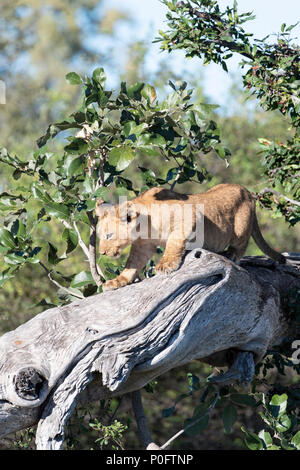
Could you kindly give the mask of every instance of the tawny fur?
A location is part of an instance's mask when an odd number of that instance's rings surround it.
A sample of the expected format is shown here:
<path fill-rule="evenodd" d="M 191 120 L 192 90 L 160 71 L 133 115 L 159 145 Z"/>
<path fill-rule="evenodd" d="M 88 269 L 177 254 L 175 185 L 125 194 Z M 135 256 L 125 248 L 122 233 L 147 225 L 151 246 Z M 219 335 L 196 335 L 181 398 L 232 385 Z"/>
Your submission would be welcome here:
<path fill-rule="evenodd" d="M 285 263 L 285 258 L 269 246 L 262 236 L 257 221 L 255 209 L 255 201 L 249 192 L 243 186 L 235 184 L 220 184 L 201 194 L 184 195 L 160 187 L 152 188 L 130 201 L 108 208 L 101 200 L 97 202 L 96 212 L 99 217 L 98 232 L 100 253 L 110 256 L 118 257 L 126 246 L 131 245 L 131 251 L 124 270 L 118 277 L 105 283 L 104 290 L 109 290 L 118 288 L 133 282 L 155 252 L 157 246 L 165 247 L 165 252 L 160 261 L 156 266 L 156 272 L 162 272 L 169 273 L 179 268 L 186 249 L 189 234 L 184 233 L 183 220 L 176 216 L 176 211 L 172 212 L 175 207 L 183 209 L 182 205 L 189 204 L 194 208 L 201 203 L 204 207 L 204 231 L 203 248 L 216 253 L 222 253 L 236 262 L 244 256 L 251 234 L 260 249 L 271 258 L 280 263 Z M 191 229 L 195 228 L 197 213 L 193 209 L 189 220 L 183 219 Z M 142 235 L 138 230 L 141 226 L 146 227 Z M 171 223 L 166 224 L 168 216 Z M 171 218 L 169 215 L 171 209 Z"/>

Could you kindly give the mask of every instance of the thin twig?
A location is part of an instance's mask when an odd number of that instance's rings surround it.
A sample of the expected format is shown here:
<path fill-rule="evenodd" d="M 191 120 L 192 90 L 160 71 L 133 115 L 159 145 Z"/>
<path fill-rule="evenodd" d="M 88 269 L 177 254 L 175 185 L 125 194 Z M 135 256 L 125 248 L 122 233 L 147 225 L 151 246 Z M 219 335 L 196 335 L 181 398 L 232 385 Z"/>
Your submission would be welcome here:
<path fill-rule="evenodd" d="M 82 239 L 81 235 L 77 226 L 76 222 L 74 220 L 73 225 L 78 237 L 78 242 L 81 248 L 87 258 L 87 260 L 91 266 L 90 258 L 90 254 L 89 249 L 86 245 Z M 97 263 L 96 265 L 97 271 L 105 280 L 105 277 L 101 269 Z M 66 221 L 62 221 L 63 225 L 67 228 L 72 230 L 72 226 Z"/>
<path fill-rule="evenodd" d="M 46 272 L 51 282 L 59 288 L 63 290 L 74 297 L 81 299 L 85 298 L 84 297 L 83 295 L 79 295 L 75 293 L 71 290 L 63 286 L 54 279 L 53 279 L 51 271 L 40 261 L 39 262 L 39 263 L 43 268 Z"/>
<path fill-rule="evenodd" d="M 89 260 L 91 273 L 96 284 L 98 286 L 102 285 L 102 281 L 97 267 L 96 258 L 96 246 L 97 236 L 96 229 L 97 225 L 98 217 L 93 215 L 92 211 L 87 211 L 87 215 L 89 219 L 90 223 L 90 229 L 89 252 Z"/>
<path fill-rule="evenodd" d="M 84 242 L 81 237 L 81 235 L 75 221 L 74 220 L 73 225 L 75 230 L 78 236 L 78 242 L 86 256 L 87 256 L 88 261 L 90 264 L 90 254 L 89 249 Z M 97 264 L 96 263 L 97 270 L 100 276 L 102 276 L 105 280 L 105 277 L 99 265 Z"/>
<path fill-rule="evenodd" d="M 141 389 L 136 391 L 132 392 L 131 396 L 132 402 L 132 406 L 135 417 L 137 424 L 139 436 L 143 446 L 149 450 L 154 450 L 154 449 L 158 450 L 161 448 L 154 443 L 148 428 L 147 422 L 142 402 L 141 393 Z"/>
<path fill-rule="evenodd" d="M 297 201 L 289 198 L 286 196 L 285 196 L 277 191 L 271 188 L 264 188 L 263 190 L 259 191 L 259 195 L 263 195 L 267 193 L 270 193 L 276 196 L 284 199 L 292 204 L 296 205 L 300 207 L 300 202 Z"/>
<path fill-rule="evenodd" d="M 182 165 L 179 165 L 177 161 L 175 157 L 175 160 L 177 164 L 179 169 L 177 174 L 173 182 L 170 186 L 170 190 L 173 190 L 183 171 L 185 162 L 184 161 Z"/>
<path fill-rule="evenodd" d="M 90 216 L 89 218 L 91 226 L 90 231 L 90 243 L 91 245 L 91 238 L 94 245 L 94 250 L 92 250 L 90 245 L 90 249 L 88 248 L 82 239 L 80 232 L 75 221 L 73 222 L 73 226 L 77 234 L 78 238 L 78 242 L 83 251 L 86 256 L 89 263 L 92 276 L 98 286 L 102 284 L 100 276 L 104 279 L 106 279 L 100 267 L 96 262 L 96 235 L 97 217 L 93 218 L 92 223 Z M 63 225 L 68 229 L 72 229 L 72 226 L 66 221 L 62 220 Z M 95 270 L 93 275 L 92 268 L 93 265 L 95 265 Z M 96 279 L 98 279 L 99 283 L 96 282 Z M 91 232 L 94 232 L 92 237 Z M 92 256 L 90 255 L 92 251 Z"/>
<path fill-rule="evenodd" d="M 88 257 L 90 266 L 90 270 L 97 287 L 102 285 L 101 275 L 105 281 L 105 277 L 101 269 L 97 264 L 96 250 L 97 238 L 97 225 L 98 219 L 97 215 L 93 215 L 93 211 L 87 211 L 87 215 L 89 219 L 90 225 L 89 255 Z M 92 166 L 89 170 L 92 170 L 96 154 L 100 154 L 99 177 L 97 182 L 94 186 L 93 190 L 96 192 L 99 188 L 104 186 L 104 173 L 103 166 L 106 160 L 107 156 L 107 151 L 104 147 L 97 151 L 91 151 L 89 154 Z M 90 177 L 92 174 L 90 172 Z"/>
<path fill-rule="evenodd" d="M 81 235 L 77 226 L 76 222 L 74 220 L 73 225 L 73 226 L 77 234 L 78 238 L 78 242 L 83 251 L 89 261 L 89 250 L 85 243 L 83 241 L 81 237 Z"/>
<path fill-rule="evenodd" d="M 173 182 L 170 187 L 170 190 L 172 190 L 172 192 L 176 184 L 179 179 L 181 174 L 183 171 L 183 165 L 178 172 L 176 176 L 174 181 Z"/>
<path fill-rule="evenodd" d="M 172 442 L 185 432 L 188 429 L 196 424 L 200 421 L 206 416 L 211 413 L 217 402 L 220 394 L 219 388 L 217 385 L 216 389 L 217 388 L 216 396 L 214 400 L 205 413 L 188 425 L 183 429 L 182 429 L 178 432 L 163 445 L 161 447 L 162 450 L 169 446 Z"/>

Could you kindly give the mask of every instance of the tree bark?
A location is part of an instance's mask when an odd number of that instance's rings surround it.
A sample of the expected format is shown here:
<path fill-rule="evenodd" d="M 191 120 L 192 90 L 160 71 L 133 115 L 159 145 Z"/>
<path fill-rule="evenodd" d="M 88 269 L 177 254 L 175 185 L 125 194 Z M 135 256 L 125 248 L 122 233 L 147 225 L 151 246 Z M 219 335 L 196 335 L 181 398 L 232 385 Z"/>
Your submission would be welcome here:
<path fill-rule="evenodd" d="M 0 438 L 38 422 L 36 441 L 38 449 L 60 449 L 63 443 L 65 425 L 77 402 L 94 401 L 137 391 L 152 380 L 170 369 L 183 365 L 196 358 L 214 365 L 231 367 L 223 377 L 215 379 L 217 383 L 249 382 L 253 379 L 254 363 L 262 359 L 267 350 L 289 336 L 292 341 L 297 335 L 289 310 L 285 307 L 287 294 L 300 289 L 300 271 L 296 265 L 279 265 L 265 258 L 244 258 L 239 266 L 224 257 L 204 250 L 195 250 L 186 255 L 180 269 L 168 275 L 161 274 L 119 289 L 76 301 L 66 306 L 49 309 L 0 338 Z"/>

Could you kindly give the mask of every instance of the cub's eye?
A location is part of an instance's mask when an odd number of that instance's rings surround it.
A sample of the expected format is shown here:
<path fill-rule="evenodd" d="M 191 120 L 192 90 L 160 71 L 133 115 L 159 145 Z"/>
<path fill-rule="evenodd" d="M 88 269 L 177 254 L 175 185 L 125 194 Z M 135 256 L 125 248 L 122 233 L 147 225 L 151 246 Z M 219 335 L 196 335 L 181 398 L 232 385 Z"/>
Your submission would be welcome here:
<path fill-rule="evenodd" d="M 130 215 L 127 215 L 127 223 L 130 223 L 132 219 Z"/>

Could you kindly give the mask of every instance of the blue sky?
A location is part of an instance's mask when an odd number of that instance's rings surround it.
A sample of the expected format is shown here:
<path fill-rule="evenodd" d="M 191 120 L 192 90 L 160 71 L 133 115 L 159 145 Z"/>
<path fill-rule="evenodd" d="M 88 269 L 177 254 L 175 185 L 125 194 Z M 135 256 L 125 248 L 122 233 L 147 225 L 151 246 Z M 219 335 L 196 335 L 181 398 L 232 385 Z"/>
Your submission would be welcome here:
<path fill-rule="evenodd" d="M 147 62 L 148 69 L 155 68 L 158 60 L 168 53 L 160 53 L 158 44 L 152 44 L 149 35 L 155 37 L 158 29 L 166 29 L 165 19 L 166 7 L 158 0 L 112 0 L 104 0 L 104 6 L 108 8 L 114 7 L 130 13 L 134 21 L 131 28 L 119 26 L 118 32 L 120 39 L 124 38 L 124 47 L 128 40 L 133 41 L 147 39 L 149 47 Z M 246 24 L 247 31 L 253 33 L 256 38 L 262 38 L 269 34 L 279 32 L 282 23 L 293 24 L 300 20 L 300 0 L 238 0 L 238 8 L 240 12 L 253 11 L 257 18 Z M 183 52 L 171 53 L 170 59 L 175 70 L 184 78 L 187 71 L 198 73 L 202 76 L 206 94 L 210 97 L 211 101 L 221 104 L 226 102 L 226 93 L 232 82 L 231 76 L 241 75 L 238 66 L 238 57 L 232 58 L 230 63 L 230 76 L 219 67 L 214 65 L 203 67 L 200 59 L 185 60 Z M 233 0 L 218 0 L 221 8 L 232 5 Z M 300 38 L 300 23 L 293 31 L 293 36 Z M 120 58 L 123 50 L 119 50 Z"/>

